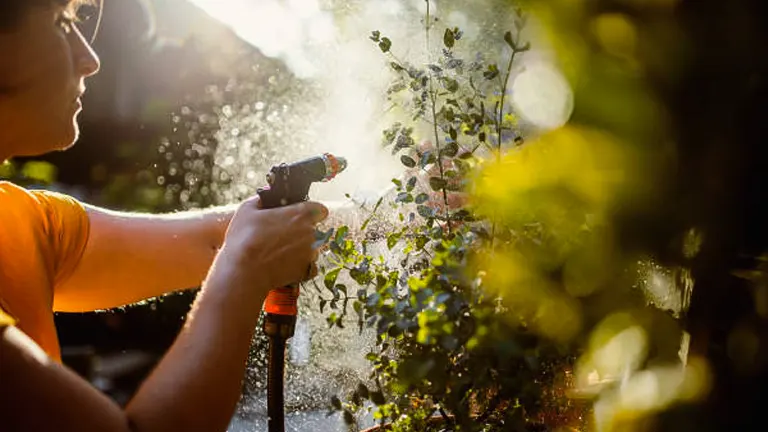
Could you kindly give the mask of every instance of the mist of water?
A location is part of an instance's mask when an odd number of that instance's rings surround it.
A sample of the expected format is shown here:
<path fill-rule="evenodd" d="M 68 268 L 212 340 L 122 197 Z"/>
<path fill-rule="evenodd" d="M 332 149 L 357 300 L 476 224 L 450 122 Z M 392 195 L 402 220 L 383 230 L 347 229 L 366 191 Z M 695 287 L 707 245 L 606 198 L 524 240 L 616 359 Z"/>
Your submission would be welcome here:
<path fill-rule="evenodd" d="M 349 202 L 343 196 L 349 194 L 357 201 L 373 201 L 392 185 L 391 179 L 402 176 L 404 167 L 381 145 L 382 130 L 396 121 L 411 117 L 390 105 L 385 93 L 392 79 L 389 59 L 369 40 L 370 31 L 378 30 L 392 41 L 399 60 L 421 65 L 439 53 L 442 32 L 434 37 L 430 54 L 425 44 L 425 0 L 190 0 L 211 16 L 226 24 L 240 37 L 260 50 L 264 55 L 281 61 L 285 66 L 254 65 L 253 83 L 234 83 L 234 86 L 247 86 L 236 102 L 222 106 L 218 114 L 217 148 L 214 159 L 216 170 L 214 173 L 223 186 L 215 189 L 220 203 L 239 201 L 264 184 L 264 175 L 271 165 L 327 152 L 348 158 L 348 169 L 331 182 L 312 186 L 311 198 L 324 201 Z M 358 333 L 357 326 L 351 321 L 346 329 L 327 329 L 325 314 L 320 313 L 316 295 L 308 286 L 300 299 L 300 324 L 289 347 L 289 362 L 286 375 L 287 412 L 325 410 L 330 396 L 351 391 L 358 381 L 365 381 L 369 373 L 365 355 L 373 346 L 373 333 Z M 464 32 L 464 43 L 478 52 L 484 49 L 504 52 L 505 46 L 499 35 L 512 26 L 512 17 L 500 16 L 490 0 L 472 1 L 472 7 L 457 2 L 430 2 L 430 12 L 440 17 L 439 28 L 459 26 Z M 266 420 L 264 338 L 256 343 L 244 396 L 234 430 L 246 430 L 254 419 Z M 515 86 L 509 85 L 513 102 L 526 108 L 526 98 L 535 98 L 537 92 L 517 90 L 524 97 L 515 99 Z M 351 204 L 342 212 L 341 220 L 359 217 Z M 546 105 L 545 109 L 567 119 L 570 111 Z M 544 123 L 561 124 L 565 121 L 545 119 Z M 529 110 L 543 105 L 528 101 Z M 567 95 L 560 99 L 570 104 Z M 306 430 L 306 418 L 303 427 L 295 430 Z"/>
<path fill-rule="evenodd" d="M 272 164 L 326 152 L 346 157 L 350 161 L 347 171 L 333 182 L 313 187 L 312 198 L 324 200 L 343 200 L 345 192 L 360 199 L 375 197 L 402 173 L 402 166 L 381 147 L 381 130 L 407 115 L 390 106 L 385 96 L 392 77 L 389 61 L 368 38 L 373 29 L 391 38 L 399 60 L 422 65 L 439 54 L 442 33 L 434 31 L 431 53 L 425 49 L 424 22 L 427 3 L 423 0 L 189 0 L 226 25 L 265 55 L 282 61 L 290 72 L 290 79 L 285 78 L 286 70 L 270 76 L 265 84 L 280 88 L 278 101 L 273 92 L 262 100 L 253 100 L 250 109 L 225 115 L 218 138 L 217 162 L 236 186 L 236 191 L 224 191 L 222 201 L 233 201 L 263 183 L 263 173 Z M 570 115 L 573 103 L 569 88 L 549 58 L 527 53 L 508 86 L 512 103 L 528 121 L 544 129 L 562 125 Z M 464 32 L 464 46 L 473 46 L 475 51 L 503 52 L 505 48 L 499 36 L 512 25 L 512 17 L 498 14 L 493 1 L 476 0 L 471 8 L 452 2 L 430 2 L 431 14 L 440 18 L 439 28 L 459 26 Z M 526 68 L 526 57 L 535 60 Z M 477 52 L 465 52 L 470 59 Z"/>

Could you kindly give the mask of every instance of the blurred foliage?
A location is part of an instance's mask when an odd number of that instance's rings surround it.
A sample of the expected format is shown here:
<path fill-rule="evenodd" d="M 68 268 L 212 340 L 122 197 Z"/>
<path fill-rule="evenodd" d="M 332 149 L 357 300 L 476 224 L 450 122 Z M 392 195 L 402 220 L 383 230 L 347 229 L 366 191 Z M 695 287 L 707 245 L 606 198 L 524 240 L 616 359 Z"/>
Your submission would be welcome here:
<path fill-rule="evenodd" d="M 6 180 L 21 185 L 29 187 L 51 185 L 56 181 L 57 173 L 57 168 L 52 164 L 42 161 L 36 161 L 16 162 L 13 160 L 7 160 L 0 163 L 0 180 Z"/>
<path fill-rule="evenodd" d="M 531 254 L 522 255 L 525 270 L 550 268 L 554 257 L 562 257 L 557 276 L 569 297 L 580 300 L 572 309 L 582 314 L 583 353 L 576 364 L 577 392 L 594 396 L 594 428 L 598 430 L 745 430 L 762 427 L 757 402 L 760 384 L 765 382 L 765 320 L 759 316 L 760 254 L 766 249 L 765 210 L 759 191 L 765 186 L 765 128 L 759 114 L 766 91 L 766 61 L 753 50 L 766 42 L 765 3 L 748 1 L 734 2 L 668 0 L 650 1 L 612 0 L 567 2 L 554 0 L 525 2 L 539 21 L 578 100 L 568 127 L 546 135 L 530 147 L 556 148 L 560 138 L 580 156 L 565 152 L 560 162 L 529 156 L 520 175 L 488 167 L 480 180 L 501 190 L 489 196 L 507 224 L 525 220 L 517 209 L 521 202 L 538 209 L 529 219 L 546 222 L 550 229 L 560 226 L 564 203 L 585 208 L 598 225 L 587 223 L 593 239 L 581 251 L 569 246 L 573 226 L 557 231 L 544 265 L 530 261 Z M 644 286 L 648 292 L 662 284 L 680 298 L 678 310 L 665 312 L 633 305 L 630 284 Z M 550 173 L 563 172 L 567 191 L 548 189 Z M 570 164 L 578 174 L 571 177 L 555 165 Z M 630 270 L 639 269 L 651 263 L 651 272 Z M 604 157 L 606 142 L 614 150 Z M 532 183 L 526 172 L 537 173 Z M 675 359 L 679 346 L 682 362 Z"/>
<path fill-rule="evenodd" d="M 474 88 L 479 81 L 465 79 L 475 71 L 491 82 L 506 71 L 493 63 L 474 69 L 452 55 L 462 30 L 445 28 L 441 61 L 418 68 L 401 63 L 392 52 L 397 43 L 375 31 L 371 38 L 391 59 L 397 77 L 390 93 L 410 90 L 399 101 L 413 113 L 412 120 L 434 126 L 434 148 L 423 149 L 418 126 L 398 123 L 384 133 L 407 168 L 432 170 L 425 192 L 419 178 L 398 180 L 395 202 L 404 224 L 384 235 L 394 254 L 377 252 L 372 243 L 355 244 L 344 227 L 328 238 L 339 265 L 326 273 L 330 324 L 341 326 L 351 303 L 361 326 L 373 326 L 378 334 L 378 351 L 371 353 L 373 389 L 362 386 L 348 401 L 334 400 L 334 407 L 351 413 L 373 402 L 375 418 L 392 422 L 392 430 L 426 430 L 429 417 L 438 412 L 450 430 L 524 430 L 547 416 L 543 401 L 551 387 L 572 398 L 559 407 L 587 400 L 593 408 L 587 428 L 599 430 L 723 430 L 738 421 L 740 431 L 754 428 L 750 422 L 759 418 L 758 399 L 766 377 L 765 272 L 760 256 L 766 248 L 765 209 L 760 197 L 765 185 L 765 127 L 758 114 L 766 89 L 766 60 L 754 50 L 766 42 L 764 4 L 756 2 L 594 0 L 590 1 L 525 1 L 538 33 L 534 43 L 554 49 L 557 66 L 569 81 L 578 102 L 568 124 L 514 146 L 514 117 L 501 112 L 507 79 L 491 93 Z M 552 364 L 571 381 L 546 379 L 542 365 Z M 461 189 L 471 193 L 460 209 L 451 204 L 450 193 Z M 513 31 L 505 37 L 513 53 L 525 45 Z M 476 91 L 482 101 L 465 104 L 465 92 Z M 374 241 L 364 223 L 362 237 Z M 466 72 L 444 66 L 467 65 Z M 437 25 L 427 16 L 428 31 Z"/>

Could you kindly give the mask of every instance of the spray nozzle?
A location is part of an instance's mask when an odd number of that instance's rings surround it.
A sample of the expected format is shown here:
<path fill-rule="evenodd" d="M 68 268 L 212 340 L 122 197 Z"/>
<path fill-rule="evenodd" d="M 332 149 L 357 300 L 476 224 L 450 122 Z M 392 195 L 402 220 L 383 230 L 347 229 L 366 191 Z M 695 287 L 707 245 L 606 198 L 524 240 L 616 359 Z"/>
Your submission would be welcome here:
<path fill-rule="evenodd" d="M 325 182 L 332 179 L 347 167 L 346 159 L 326 153 L 320 156 L 313 157 L 292 163 L 273 166 L 267 176 L 269 186 L 258 190 L 263 209 L 283 206 L 306 200 L 308 196 L 309 188 L 313 182 Z"/>

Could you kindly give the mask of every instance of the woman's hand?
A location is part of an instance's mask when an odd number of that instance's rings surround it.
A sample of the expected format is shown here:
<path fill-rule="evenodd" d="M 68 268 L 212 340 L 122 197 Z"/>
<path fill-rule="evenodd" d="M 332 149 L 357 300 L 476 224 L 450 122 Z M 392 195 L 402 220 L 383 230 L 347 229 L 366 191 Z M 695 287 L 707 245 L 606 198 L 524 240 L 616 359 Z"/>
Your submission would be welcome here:
<path fill-rule="evenodd" d="M 253 284 L 268 289 L 285 286 L 307 279 L 316 273 L 314 262 L 317 258 L 317 251 L 312 248 L 315 238 L 315 227 L 328 216 L 328 208 L 316 202 L 304 202 L 289 206 L 271 209 L 260 209 L 258 196 L 243 202 L 235 214 L 229 226 L 223 247 L 217 260 L 217 266 L 223 265 L 241 274 L 242 277 L 252 280 Z"/>

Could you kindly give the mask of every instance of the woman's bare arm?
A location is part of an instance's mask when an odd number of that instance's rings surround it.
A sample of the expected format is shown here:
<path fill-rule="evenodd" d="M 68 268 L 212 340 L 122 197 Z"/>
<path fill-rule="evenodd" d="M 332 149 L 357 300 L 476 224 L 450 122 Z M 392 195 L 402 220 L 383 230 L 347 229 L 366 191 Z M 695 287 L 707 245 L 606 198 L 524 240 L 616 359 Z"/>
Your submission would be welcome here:
<path fill-rule="evenodd" d="M 49 360 L 35 344 L 18 329 L 11 327 L 0 329 L 0 420 L 4 430 L 109 431 L 153 432 L 158 431 L 225 431 L 238 401 L 250 342 L 264 298 L 270 288 L 289 284 L 304 277 L 313 258 L 314 225 L 325 217 L 327 210 L 315 203 L 305 203 L 280 209 L 256 210 L 257 204 L 253 202 L 243 205 L 234 218 L 225 242 L 181 332 L 171 348 L 126 407 L 122 409 L 66 368 Z"/>

